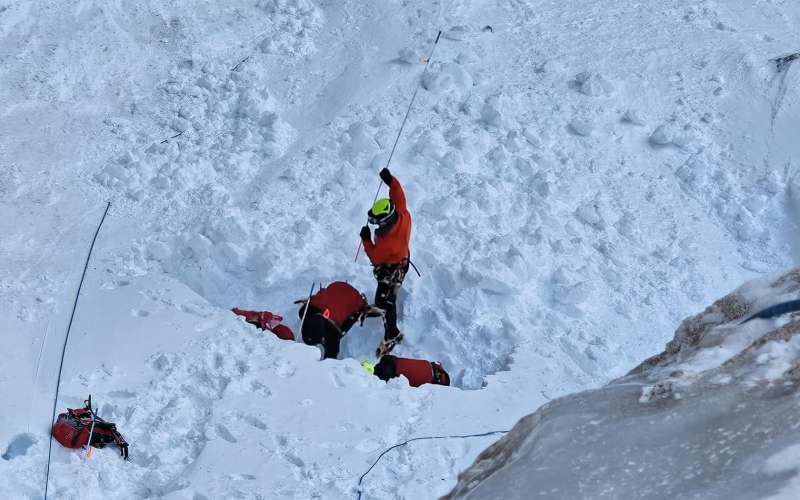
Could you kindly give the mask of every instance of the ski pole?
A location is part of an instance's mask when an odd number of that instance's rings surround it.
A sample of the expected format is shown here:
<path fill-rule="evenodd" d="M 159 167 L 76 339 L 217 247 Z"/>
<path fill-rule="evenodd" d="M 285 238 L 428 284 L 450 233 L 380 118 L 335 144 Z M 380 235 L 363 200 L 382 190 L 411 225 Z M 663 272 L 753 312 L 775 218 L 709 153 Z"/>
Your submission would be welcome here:
<path fill-rule="evenodd" d="M 301 321 L 300 328 L 300 334 L 302 338 L 302 330 L 303 326 L 308 310 L 310 303 L 311 297 L 313 293 L 315 286 L 315 282 L 312 282 L 312 285 L 309 294 L 309 296 L 306 302 Z"/>
<path fill-rule="evenodd" d="M 405 126 L 419 89 L 421 85 L 417 85 L 415 89 L 395 140 L 386 164 L 386 168 L 389 167 Z M 428 57 L 425 62 L 425 66 L 422 74 L 423 78 L 428 69 L 429 64 L 434 54 L 442 32 L 439 30 L 436 37 Z M 354 262 L 357 262 L 363 245 L 363 241 L 360 240 L 354 260 Z M 376 202 L 380 193 L 383 183 L 381 180 L 374 198 L 373 204 Z"/>
<path fill-rule="evenodd" d="M 91 443 L 95 426 L 96 420 L 96 416 L 91 404 L 91 396 L 89 396 L 89 410 L 92 417 L 92 425 L 90 429 L 89 437 L 87 443 L 87 450 L 84 456 L 84 460 L 91 458 L 92 452 L 92 448 Z"/>

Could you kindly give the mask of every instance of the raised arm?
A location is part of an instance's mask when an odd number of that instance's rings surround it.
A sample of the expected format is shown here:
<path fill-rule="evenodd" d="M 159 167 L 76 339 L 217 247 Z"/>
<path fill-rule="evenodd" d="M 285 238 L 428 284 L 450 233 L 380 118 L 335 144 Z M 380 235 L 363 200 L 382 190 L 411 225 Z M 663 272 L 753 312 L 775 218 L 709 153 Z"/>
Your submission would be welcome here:
<path fill-rule="evenodd" d="M 387 167 L 380 172 L 381 179 L 389 186 L 389 195 L 390 199 L 394 205 L 397 212 L 407 212 L 407 204 L 403 188 L 399 182 L 390 172 Z"/>

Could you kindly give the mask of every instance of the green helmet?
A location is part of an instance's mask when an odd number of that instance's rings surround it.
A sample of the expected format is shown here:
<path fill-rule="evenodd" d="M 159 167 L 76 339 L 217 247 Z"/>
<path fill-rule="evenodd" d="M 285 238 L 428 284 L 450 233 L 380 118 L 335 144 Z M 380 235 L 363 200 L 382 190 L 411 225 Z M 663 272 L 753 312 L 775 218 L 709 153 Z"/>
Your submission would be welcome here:
<path fill-rule="evenodd" d="M 368 212 L 368 219 L 371 224 L 380 225 L 390 219 L 395 214 L 395 208 L 393 203 L 389 199 L 383 198 L 376 201 Z"/>

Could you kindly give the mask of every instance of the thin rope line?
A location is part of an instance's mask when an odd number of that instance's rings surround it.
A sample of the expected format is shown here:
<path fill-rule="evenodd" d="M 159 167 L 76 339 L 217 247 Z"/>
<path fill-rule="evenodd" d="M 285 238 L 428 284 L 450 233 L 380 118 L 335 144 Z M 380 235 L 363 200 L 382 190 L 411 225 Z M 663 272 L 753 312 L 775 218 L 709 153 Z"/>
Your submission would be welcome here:
<path fill-rule="evenodd" d="M 390 164 L 403 131 L 421 85 L 417 85 L 413 94 L 395 141 L 386 164 L 387 169 Z M 422 73 L 421 78 L 423 78 L 427 72 L 429 64 L 433 57 L 440 38 L 442 33 L 441 30 L 439 30 L 430 53 L 425 63 L 425 66 Z"/>
<path fill-rule="evenodd" d="M 94 234 L 85 262 L 77 291 L 75 297 L 62 349 L 56 388 L 51 417 L 50 425 L 52 426 L 55 420 L 57 406 L 64 361 L 65 353 L 79 298 L 92 254 L 99 232 L 107 216 L 111 203 L 107 202 L 106 208 Z M 46 477 L 44 499 L 47 500 L 49 483 L 50 465 L 53 439 L 51 431 L 49 441 L 46 471 Z"/>
<path fill-rule="evenodd" d="M 422 85 L 418 84 L 415 89 L 395 140 L 386 164 L 387 169 L 390 165 L 398 144 L 411 111 L 420 87 Z M 432 59 L 442 33 L 443 31 L 439 30 L 431 50 L 425 62 L 425 66 L 421 76 L 423 79 L 428 69 L 429 64 Z M 375 196 L 373 200 L 373 205 L 377 200 L 379 195 L 384 181 L 380 180 Z M 354 262 L 357 262 L 364 241 L 359 240 L 359 243 L 355 257 Z"/>
<path fill-rule="evenodd" d="M 510 433 L 510 430 L 497 430 L 478 434 L 458 435 L 432 436 L 428 436 L 412 438 L 392 446 L 383 451 L 376 459 L 368 469 L 368 470 L 361 475 L 358 481 L 357 495 L 357 499 L 360 500 L 362 496 L 362 483 L 364 479 L 373 469 L 378 463 L 382 457 L 394 449 L 404 446 L 414 441 L 427 440 L 453 439 L 460 438 L 483 437 L 493 435 Z"/>

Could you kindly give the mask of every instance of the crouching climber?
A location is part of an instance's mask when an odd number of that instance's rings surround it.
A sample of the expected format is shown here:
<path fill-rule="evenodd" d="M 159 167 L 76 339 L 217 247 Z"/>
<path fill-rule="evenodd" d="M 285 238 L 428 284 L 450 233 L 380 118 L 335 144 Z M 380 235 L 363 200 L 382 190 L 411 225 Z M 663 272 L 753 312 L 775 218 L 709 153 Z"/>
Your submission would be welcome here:
<path fill-rule="evenodd" d="M 268 311 L 251 311 L 238 308 L 231 309 L 236 315 L 244 317 L 245 321 L 256 326 L 262 330 L 273 332 L 278 338 L 285 340 L 295 340 L 294 334 L 290 328 L 282 323 L 283 318 Z"/>
<path fill-rule="evenodd" d="M 323 353 L 323 358 L 337 358 L 340 348 L 340 340 L 352 327 L 358 321 L 362 322 L 367 316 L 380 316 L 380 311 L 369 306 L 364 295 L 348 283 L 336 281 L 321 289 L 308 300 L 295 301 L 302 304 L 298 313 L 302 321 L 301 334 L 304 342 L 309 345 L 318 345 L 322 347 Z"/>
<path fill-rule="evenodd" d="M 384 355 L 376 365 L 372 366 L 367 362 L 361 364 L 368 372 L 372 373 L 382 380 L 386 381 L 400 376 L 404 376 L 408 379 L 410 387 L 418 387 L 428 383 L 432 384 L 450 386 L 450 379 L 448 374 L 443 368 L 440 363 L 414 359 L 396 357 L 392 355 Z"/>

